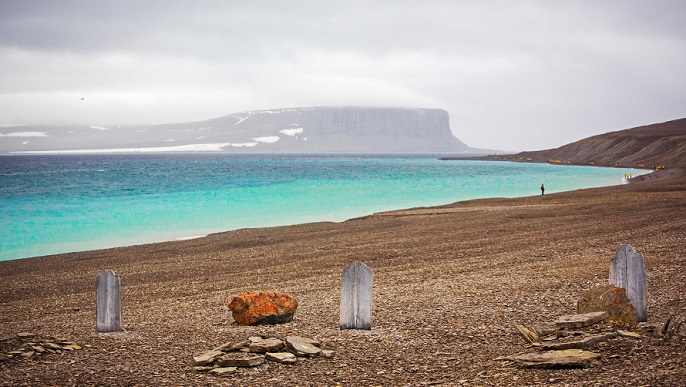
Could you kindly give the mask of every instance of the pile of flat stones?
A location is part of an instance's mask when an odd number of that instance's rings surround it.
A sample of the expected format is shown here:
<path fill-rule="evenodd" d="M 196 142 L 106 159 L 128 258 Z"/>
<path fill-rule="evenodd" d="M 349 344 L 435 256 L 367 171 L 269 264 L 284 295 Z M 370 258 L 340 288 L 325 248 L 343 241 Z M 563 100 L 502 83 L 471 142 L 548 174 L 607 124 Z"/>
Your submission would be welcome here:
<path fill-rule="evenodd" d="M 592 330 L 594 325 L 604 321 L 608 318 L 608 312 L 601 311 L 588 313 L 562 316 L 555 322 L 555 328 L 548 331 L 537 332 L 519 324 L 515 325 L 519 333 L 536 351 L 517 355 L 501 357 L 495 360 L 507 360 L 526 368 L 586 368 L 598 363 L 599 353 L 587 350 L 601 343 L 617 337 L 632 339 L 640 339 L 642 335 L 627 330 L 615 329 L 600 329 Z"/>
<path fill-rule="evenodd" d="M 16 349 L 0 354 L 0 361 L 15 358 L 20 358 L 29 359 L 46 354 L 59 354 L 70 351 L 81 350 L 83 347 L 72 341 L 65 338 L 41 338 L 32 333 L 26 332 L 21 332 L 16 334 L 16 338 L 23 342 Z"/>
<path fill-rule="evenodd" d="M 229 375 L 237 372 L 238 367 L 255 367 L 263 364 L 267 361 L 286 364 L 292 364 L 305 359 L 320 356 L 333 359 L 334 351 L 321 349 L 321 343 L 313 339 L 296 336 L 288 336 L 283 340 L 272 337 L 262 337 L 254 336 L 245 341 L 236 343 L 226 343 L 218 347 L 194 357 L 194 370 L 198 372 L 205 372 L 212 375 Z"/>

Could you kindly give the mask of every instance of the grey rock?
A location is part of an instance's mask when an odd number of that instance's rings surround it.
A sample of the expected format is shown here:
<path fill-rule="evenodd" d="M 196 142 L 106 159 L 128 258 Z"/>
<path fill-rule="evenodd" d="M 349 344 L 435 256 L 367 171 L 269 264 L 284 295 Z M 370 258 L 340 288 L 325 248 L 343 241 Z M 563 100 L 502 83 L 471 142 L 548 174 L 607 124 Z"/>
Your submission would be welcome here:
<path fill-rule="evenodd" d="M 331 359 L 335 356 L 335 352 L 331 350 L 322 350 L 322 353 L 321 351 L 320 356 L 325 357 L 323 358 Z"/>

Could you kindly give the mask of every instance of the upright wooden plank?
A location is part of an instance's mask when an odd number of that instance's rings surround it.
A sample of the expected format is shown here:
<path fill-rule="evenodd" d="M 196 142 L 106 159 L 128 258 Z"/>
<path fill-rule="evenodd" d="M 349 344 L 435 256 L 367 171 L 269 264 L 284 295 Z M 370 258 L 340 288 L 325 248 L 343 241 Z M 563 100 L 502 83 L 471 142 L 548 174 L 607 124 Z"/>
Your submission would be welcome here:
<path fill-rule="evenodd" d="M 113 270 L 107 269 L 100 274 L 96 279 L 96 330 L 100 332 L 122 331 L 121 312 L 121 278 L 116 275 Z"/>
<path fill-rule="evenodd" d="M 637 322 L 647 321 L 647 278 L 643 256 L 637 253 L 628 243 L 620 246 L 617 250 L 616 256 L 610 261 L 610 267 L 609 284 L 612 286 L 620 287 L 625 289 L 629 300 L 636 309 Z"/>
<path fill-rule="evenodd" d="M 340 329 L 361 329 L 370 330 L 372 317 L 372 303 L 373 273 L 371 269 L 362 262 L 357 261 L 352 263 L 343 270 L 342 277 L 340 311 Z"/>

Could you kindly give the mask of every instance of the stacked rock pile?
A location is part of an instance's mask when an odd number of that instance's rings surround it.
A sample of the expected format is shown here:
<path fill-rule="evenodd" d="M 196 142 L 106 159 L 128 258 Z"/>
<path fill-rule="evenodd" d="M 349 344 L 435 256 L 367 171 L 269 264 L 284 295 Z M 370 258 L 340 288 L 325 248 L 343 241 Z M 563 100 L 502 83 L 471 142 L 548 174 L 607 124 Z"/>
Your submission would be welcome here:
<path fill-rule="evenodd" d="M 611 340 L 622 339 L 639 340 L 644 337 L 639 333 L 619 328 L 616 324 L 605 324 L 598 327 L 597 325 L 607 321 L 609 314 L 605 312 L 593 312 L 589 313 L 561 316 L 555 323 L 554 329 L 531 329 L 519 324 L 515 325 L 519 333 L 534 351 L 510 356 L 499 357 L 495 360 L 510 361 L 521 367 L 530 368 L 584 368 L 599 364 L 601 354 L 591 350 Z M 642 323 L 634 327 L 646 331 L 654 330 L 653 326 Z M 610 359 L 618 355 L 609 355 Z"/>
<path fill-rule="evenodd" d="M 305 359 L 320 356 L 331 359 L 334 355 L 334 351 L 321 349 L 321 343 L 313 339 L 296 336 L 288 336 L 283 340 L 272 337 L 259 337 L 255 336 L 243 342 L 233 343 L 226 343 L 218 347 L 194 357 L 194 369 L 198 372 L 205 372 L 215 375 L 227 375 L 236 373 L 239 367 L 255 367 L 263 364 L 267 361 L 286 364 L 292 364 Z"/>
<path fill-rule="evenodd" d="M 32 333 L 26 332 L 16 333 L 16 337 L 11 337 L 3 339 L 8 345 L 3 345 L 3 349 L 8 347 L 8 350 L 0 354 L 0 361 L 3 361 L 14 358 L 21 358 L 28 359 L 47 354 L 59 354 L 70 351 L 81 350 L 83 347 L 72 341 L 65 338 L 55 338 L 57 337 L 42 338 Z M 10 347 L 14 344 L 15 348 Z"/>

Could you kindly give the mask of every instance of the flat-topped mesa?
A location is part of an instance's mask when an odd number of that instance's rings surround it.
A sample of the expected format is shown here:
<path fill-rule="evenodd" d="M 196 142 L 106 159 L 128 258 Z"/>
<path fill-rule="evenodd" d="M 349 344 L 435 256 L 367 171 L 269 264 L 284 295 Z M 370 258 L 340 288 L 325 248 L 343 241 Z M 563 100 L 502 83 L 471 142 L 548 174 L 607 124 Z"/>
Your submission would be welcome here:
<path fill-rule="evenodd" d="M 37 126 L 4 128 L 2 132 L 7 140 L 0 144 L 0 153 L 15 152 L 79 152 L 98 153 L 200 151 L 211 151 L 269 153 L 463 153 L 474 151 L 454 136 L 450 128 L 448 112 L 440 109 L 373 107 L 310 107 L 242 112 L 203 121 L 149 126 L 104 127 L 100 126 Z M 29 140 L 21 136 L 21 132 L 25 135 L 33 134 Z"/>
<path fill-rule="evenodd" d="M 446 111 L 439 109 L 383 108 L 337 107 L 314 109 L 302 115 L 303 125 L 309 128 L 309 132 L 316 134 L 335 134 L 351 136 L 389 136 L 412 137 L 452 137 L 449 124 L 449 117 Z"/>

